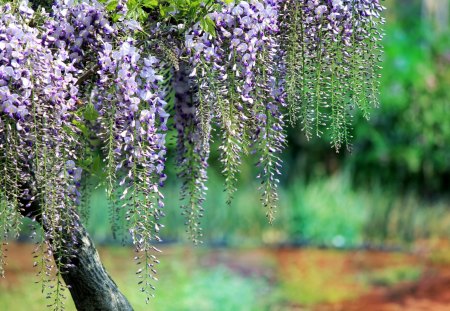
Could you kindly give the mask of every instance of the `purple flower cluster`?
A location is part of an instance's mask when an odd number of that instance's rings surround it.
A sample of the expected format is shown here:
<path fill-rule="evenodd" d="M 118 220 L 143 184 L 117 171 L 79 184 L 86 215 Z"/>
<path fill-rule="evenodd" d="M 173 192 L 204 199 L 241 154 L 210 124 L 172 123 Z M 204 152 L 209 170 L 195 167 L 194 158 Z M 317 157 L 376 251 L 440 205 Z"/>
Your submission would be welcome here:
<path fill-rule="evenodd" d="M 49 104 L 48 108 L 52 110 L 50 117 L 54 117 L 56 122 L 60 123 L 67 117 L 67 113 L 75 107 L 78 89 L 75 84 L 76 80 L 74 76 L 75 69 L 68 59 L 68 53 L 63 49 L 52 51 L 41 43 L 38 31 L 17 20 L 9 11 L 9 4 L 2 8 L 2 16 L 0 23 L 0 112 L 18 121 L 17 126 L 19 130 L 27 125 L 23 123 L 30 115 L 30 111 L 38 100 Z"/>
<path fill-rule="evenodd" d="M 255 1 L 241 1 L 237 4 L 231 4 L 224 7 L 222 11 L 211 13 L 211 19 L 216 23 L 216 37 L 196 29 L 186 36 L 186 47 L 193 52 L 192 61 L 194 65 L 203 60 L 209 62 L 215 62 L 213 69 L 218 72 L 219 78 L 229 81 L 228 73 L 233 76 L 239 84 L 235 86 L 237 94 L 240 98 L 239 102 L 252 104 L 254 99 L 251 93 L 255 85 L 255 69 L 257 62 L 257 58 L 260 53 L 278 32 L 278 5 L 276 0 Z M 227 65 L 232 62 L 232 66 Z"/>
<path fill-rule="evenodd" d="M 75 168 L 68 168 L 65 162 L 75 160 L 76 142 L 71 134 L 76 132 L 72 122 L 71 114 L 75 109 L 78 98 L 78 91 L 76 75 L 77 71 L 69 57 L 68 51 L 63 47 L 52 49 L 42 43 L 41 34 L 37 28 L 32 28 L 28 24 L 34 13 L 23 1 L 18 9 L 8 4 L 0 7 L 0 142 L 0 154 L 1 186 L 6 196 L 0 198 L 0 204 L 10 204 L 10 222 L 17 218 L 18 208 L 26 210 L 29 206 L 21 206 L 24 197 L 31 201 L 38 199 L 41 207 L 40 220 L 46 228 L 45 240 L 52 240 L 52 245 L 46 256 L 51 257 L 54 252 L 71 252 L 74 241 L 65 237 L 63 233 L 76 227 L 77 219 L 74 215 L 77 192 L 74 188 L 77 175 L 69 172 Z M 55 305 L 59 305 L 61 296 L 55 295 Z M 48 264 L 44 269 L 51 271 L 55 267 Z M 57 286 L 63 283 L 58 275 L 56 282 Z"/>
<path fill-rule="evenodd" d="M 15 124 L 16 134 L 21 146 L 16 146 L 18 155 L 23 163 L 31 163 L 41 156 L 42 148 L 37 148 L 37 144 L 44 144 L 46 148 L 52 148 L 56 150 L 71 139 L 63 127 L 72 128 L 69 114 L 75 109 L 78 91 L 75 75 L 76 70 L 70 61 L 66 50 L 60 49 L 52 50 L 41 44 L 38 30 L 28 26 L 12 14 L 10 5 L 1 6 L 2 16 L 0 23 L 0 114 L 4 123 Z M 31 184 L 33 181 L 29 171 L 23 169 L 24 182 Z M 33 13 L 30 9 L 21 5 L 20 10 L 26 17 Z M 65 155 L 70 159 L 74 155 L 70 145 Z M 35 175 L 35 179 L 43 178 L 38 171 Z M 58 137 L 50 140 L 50 135 Z M 61 169 L 65 163 L 60 163 Z"/>
<path fill-rule="evenodd" d="M 175 72 L 174 77 L 173 86 L 175 93 L 175 113 L 174 117 L 175 125 L 178 134 L 177 141 L 177 156 L 178 176 L 183 182 L 181 192 L 181 199 L 185 202 L 182 206 L 184 215 L 186 219 L 186 230 L 192 240 L 196 244 L 201 243 L 202 231 L 200 225 L 200 219 L 203 215 L 202 203 L 204 202 L 205 198 L 207 176 L 208 160 L 210 150 L 209 145 L 209 141 L 205 141 L 205 134 L 209 139 L 210 129 L 209 120 L 205 120 L 208 116 L 200 116 L 197 114 L 198 100 L 203 101 L 203 98 L 196 98 L 199 92 L 189 75 L 190 67 L 185 63 L 181 63 L 179 71 Z M 209 128 L 202 128 L 204 124 Z"/>
<path fill-rule="evenodd" d="M 190 55 L 193 68 L 191 75 L 198 85 L 196 115 L 197 122 L 202 129 L 201 140 L 206 142 L 210 140 L 210 128 L 206 125 L 212 122 L 218 124 L 222 131 L 223 143 L 220 147 L 226 181 L 225 185 L 231 199 L 242 153 L 251 150 L 261 153 L 261 158 L 258 164 L 262 169 L 261 177 L 266 181 L 267 189 L 263 189 L 263 202 L 271 209 L 275 205 L 276 197 L 274 193 L 277 169 L 271 168 L 277 166 L 276 154 L 281 152 L 285 137 L 283 133 L 283 117 L 280 109 L 284 104 L 284 93 L 276 74 L 276 55 L 279 44 L 276 39 L 279 32 L 278 19 L 279 1 L 271 0 L 261 1 L 251 0 L 223 6 L 221 11 L 212 13 L 210 17 L 216 26 L 216 34 L 213 36 L 202 31 L 197 27 L 187 34 L 185 44 Z M 203 148 L 209 150 L 209 145 Z"/>
<path fill-rule="evenodd" d="M 158 82 L 163 78 L 156 73 L 160 62 L 154 57 L 141 58 L 142 51 L 135 46 L 133 40 L 129 39 L 113 50 L 111 44 L 105 44 L 104 50 L 100 53 L 99 64 L 99 72 L 100 79 L 97 85 L 95 100 L 101 115 L 105 130 L 112 138 L 116 165 L 116 170 L 125 169 L 126 173 L 121 182 L 122 186 L 133 179 L 133 173 L 128 170 L 135 165 L 142 165 L 146 169 L 149 176 L 155 174 L 156 186 L 162 185 L 166 177 L 164 173 L 165 153 L 165 132 L 167 128 L 168 115 L 165 110 L 166 103 L 163 99 L 164 95 L 159 89 Z M 109 132 L 107 122 L 112 122 L 113 131 Z"/>
<path fill-rule="evenodd" d="M 163 215 L 163 196 L 160 190 L 164 183 L 166 176 L 164 172 L 166 155 L 165 136 L 169 114 L 165 111 L 166 103 L 163 99 L 164 95 L 158 85 L 162 77 L 156 73 L 161 63 L 153 56 L 141 57 L 143 53 L 135 44 L 134 40 L 129 38 L 115 48 L 106 42 L 98 60 L 100 79 L 97 84 L 93 99 L 99 111 L 102 130 L 102 138 L 107 142 L 104 149 L 107 156 L 107 172 L 109 176 L 109 192 L 116 188 L 115 179 L 119 178 L 123 191 L 120 198 L 126 201 L 126 217 L 130 224 L 130 231 L 132 239 L 138 250 L 143 253 L 144 261 L 152 260 L 149 253 L 153 247 L 153 240 L 160 241 L 158 234 L 161 227 L 160 219 Z M 147 269 L 146 279 L 142 286 L 144 291 L 153 286 L 147 280 L 154 278 L 152 270 Z"/>
<path fill-rule="evenodd" d="M 165 135 L 169 115 L 165 110 L 164 92 L 160 85 L 162 77 L 158 73 L 161 66 L 160 61 L 138 46 L 135 40 L 126 37 L 122 41 L 122 35 L 133 34 L 136 28 L 135 22 L 123 18 L 112 27 L 105 6 L 95 1 L 83 1 L 76 3 L 69 1 L 55 1 L 52 17 L 44 12 L 40 16 L 45 22 L 41 27 L 32 28 L 28 24 L 35 14 L 24 1 L 19 10 L 10 5 L 0 6 L 0 169 L 1 205 L 7 200 L 17 205 L 21 196 L 27 196 L 40 201 L 42 208 L 42 221 L 47 229 L 46 239 L 52 241 L 52 251 L 69 251 L 71 243 L 62 234 L 75 229 L 79 220 L 75 210 L 80 198 L 81 169 L 76 163 L 83 147 L 73 138 L 82 131 L 94 133 L 105 142 L 107 187 L 110 194 L 116 189 L 122 188 L 121 198 L 127 203 L 111 212 L 125 216 L 129 222 L 132 239 L 139 253 L 139 261 L 146 266 L 138 272 L 142 278 L 142 290 L 150 295 L 151 280 L 156 279 L 153 266 L 158 262 L 151 253 L 155 250 L 154 241 L 159 241 L 160 219 L 163 215 L 163 196 L 160 191 L 166 179 L 164 171 L 166 158 Z M 84 119 L 86 107 L 93 110 L 98 119 Z M 20 209 L 10 208 L 10 224 Z M 55 303 L 59 305 L 59 298 L 55 296 Z M 11 197 L 4 197 L 4 193 L 9 193 Z M 125 5 L 120 10 L 124 13 Z"/>
<path fill-rule="evenodd" d="M 42 39 L 44 44 L 61 48 L 67 49 L 70 59 L 75 62 L 86 61 L 88 51 L 94 55 L 98 52 L 102 45 L 101 41 L 110 41 L 112 35 L 116 32 L 108 20 L 108 17 L 103 5 L 95 1 L 81 2 L 75 5 L 70 1 L 56 1 L 53 7 L 54 17 L 45 24 L 47 30 Z"/>

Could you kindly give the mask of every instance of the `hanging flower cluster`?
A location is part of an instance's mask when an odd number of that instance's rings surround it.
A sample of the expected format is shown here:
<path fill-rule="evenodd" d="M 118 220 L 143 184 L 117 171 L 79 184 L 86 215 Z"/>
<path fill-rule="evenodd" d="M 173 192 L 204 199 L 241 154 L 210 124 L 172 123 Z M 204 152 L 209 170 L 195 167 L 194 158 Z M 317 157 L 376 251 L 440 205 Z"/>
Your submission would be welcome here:
<path fill-rule="evenodd" d="M 257 164 L 261 169 L 259 176 L 262 180 L 263 204 L 269 209 L 268 216 L 271 221 L 277 198 L 276 190 L 280 164 L 279 155 L 283 148 L 285 137 L 283 130 L 284 123 L 281 109 L 284 104 L 284 96 L 276 74 L 278 65 L 275 60 L 278 46 L 277 38 L 278 32 L 278 0 L 257 1 L 253 0 L 224 6 L 221 11 L 212 13 L 210 17 L 216 26 L 215 36 L 204 32 L 197 26 L 187 34 L 185 44 L 191 56 L 192 72 L 190 76 L 198 88 L 190 116 L 194 127 L 188 140 L 192 141 L 206 156 L 209 151 L 211 124 L 217 124 L 220 129 L 222 143 L 220 147 L 223 172 L 226 178 L 225 185 L 230 201 L 235 190 L 235 184 L 242 155 L 246 153 L 258 154 L 260 158 Z M 202 162 L 208 157 L 202 156 L 197 164 L 202 175 L 191 174 L 186 177 L 193 179 L 190 188 L 202 194 L 207 164 Z M 199 209 L 204 196 L 195 197 L 191 195 L 192 205 Z M 189 154 L 182 154 L 182 161 L 188 161 Z M 192 211 L 188 217 L 199 215 Z M 180 118 L 180 122 L 185 122 L 185 118 Z M 187 222 L 198 223 L 194 219 Z"/>
<path fill-rule="evenodd" d="M 262 178 L 263 204 L 268 207 L 268 216 L 271 221 L 277 198 L 276 190 L 281 163 L 278 154 L 282 151 L 285 139 L 284 132 L 283 107 L 287 104 L 292 124 L 299 118 L 308 139 L 314 134 L 321 137 L 325 128 L 330 130 L 333 144 L 337 151 L 344 145 L 350 148 L 350 123 L 354 107 L 359 107 L 367 118 L 370 106 L 377 106 L 378 84 L 377 80 L 381 51 L 379 42 L 383 36 L 378 27 L 385 22 L 380 13 L 384 10 L 378 0 L 296 0 L 278 1 L 272 0 L 256 1 L 232 3 L 209 15 L 216 28 L 214 34 L 205 33 L 197 24 L 186 34 L 185 44 L 190 56 L 192 70 L 191 77 L 196 87 L 194 102 L 189 105 L 195 111 L 188 115 L 192 120 L 189 132 L 181 125 L 183 136 L 179 141 L 185 141 L 187 135 L 198 150 L 203 150 L 204 155 L 195 163 L 202 174 L 189 174 L 187 182 L 191 193 L 185 194 L 192 200 L 187 222 L 199 225 L 197 221 L 188 218 L 201 216 L 200 207 L 203 200 L 207 163 L 202 161 L 208 157 L 212 124 L 217 124 L 222 134 L 221 159 L 226 180 L 225 185 L 231 199 L 242 154 L 248 152 L 260 154 L 258 164 L 262 171 L 257 177 Z M 179 162 L 184 163 L 190 154 L 181 154 Z"/>
<path fill-rule="evenodd" d="M 205 133 L 211 130 L 209 121 L 202 124 L 209 127 L 203 130 L 201 121 L 197 117 L 196 112 L 197 96 L 198 88 L 196 89 L 189 77 L 190 69 L 187 65 L 182 63 L 180 67 L 179 71 L 175 72 L 173 80 L 175 96 L 174 116 L 175 126 L 178 134 L 177 139 L 177 157 L 178 175 L 182 181 L 181 198 L 184 201 L 182 206 L 184 215 L 186 219 L 186 230 L 190 237 L 194 243 L 199 243 L 202 235 L 199 221 L 203 214 L 202 204 L 205 199 L 208 161 L 209 153 L 209 142 L 205 142 L 204 137 Z"/>
<path fill-rule="evenodd" d="M 285 38 L 282 49 L 286 51 L 285 61 L 286 65 L 285 85 L 290 115 L 293 124 L 299 118 L 308 139 L 313 135 L 322 136 L 324 128 L 330 129 L 333 146 L 338 151 L 342 145 L 350 145 L 350 124 L 353 107 L 359 107 L 367 118 L 371 106 L 377 106 L 378 82 L 378 73 L 381 51 L 380 43 L 382 36 L 379 26 L 385 22 L 380 13 L 384 10 L 378 0 L 288 0 L 284 2 L 283 16 L 281 24 Z"/>
<path fill-rule="evenodd" d="M 39 201 L 41 210 L 32 212 L 32 216 L 46 228 L 45 241 L 52 241 L 47 251 L 43 253 L 41 271 L 45 286 L 51 278 L 51 270 L 56 270 L 56 289 L 53 305 L 59 308 L 62 283 L 60 273 L 62 263 L 56 262 L 56 268 L 49 261 L 53 255 L 68 252 L 74 245 L 70 236 L 65 236 L 64 231 L 76 229 L 75 202 L 77 193 L 73 186 L 76 181 L 72 172 L 76 143 L 71 133 L 75 133 L 70 115 L 75 109 L 77 99 L 76 70 L 65 48 L 51 49 L 43 43 L 38 30 L 27 25 L 35 13 L 23 3 L 18 9 L 19 19 L 10 5 L 1 6 L 0 31 L 0 167 L 1 198 L 0 196 L 2 232 L 5 235 L 19 225 L 18 212 L 26 213 L 33 201 Z M 24 207 L 26 201 L 30 202 Z"/>
<path fill-rule="evenodd" d="M 84 81 L 86 70 L 77 82 L 93 86 L 84 89 L 84 98 L 90 108 L 98 112 L 98 123 L 88 123 L 105 143 L 103 149 L 105 157 L 106 188 L 111 202 L 111 216 L 113 231 L 117 231 L 121 216 L 125 217 L 129 223 L 132 240 L 138 252 L 136 259 L 143 268 L 138 269 L 141 280 L 142 290 L 148 297 L 153 286 L 150 281 L 155 278 L 154 264 L 158 262 L 152 252 L 157 251 L 153 243 L 160 240 L 158 233 L 161 227 L 160 219 L 164 214 L 161 209 L 163 205 L 163 197 L 160 190 L 166 178 L 164 171 L 166 150 L 164 133 L 167 129 L 166 123 L 169 115 L 164 111 L 166 104 L 163 93 L 159 86 L 159 81 L 163 78 L 157 74 L 161 63 L 151 55 L 145 55 L 141 47 L 136 46 L 135 40 L 122 36 L 140 27 L 132 21 L 121 19 L 121 22 L 112 26 L 109 22 L 103 5 L 93 1 L 72 5 L 65 3 L 57 3 L 54 8 L 58 13 L 51 23 L 49 35 L 59 38 L 53 45 L 66 47 L 69 51 L 72 60 L 78 68 L 88 67 L 91 81 Z M 123 15 L 126 11 L 126 6 L 117 6 L 117 12 Z M 117 204 L 117 199 L 122 200 L 124 204 Z"/>
<path fill-rule="evenodd" d="M 165 141 L 165 133 L 167 126 L 168 115 L 165 110 L 166 103 L 163 99 L 164 95 L 157 84 L 162 78 L 157 72 L 159 64 L 158 60 L 151 56 L 141 58 L 142 52 L 135 44 L 134 40 L 128 39 L 113 50 L 112 44 L 106 43 L 99 57 L 99 73 L 100 78 L 94 91 L 94 99 L 99 110 L 100 114 L 102 137 L 106 143 L 105 149 L 108 184 L 108 192 L 111 196 L 116 186 L 116 179 L 121 179 L 119 184 L 123 189 L 119 199 L 125 202 L 119 209 L 112 212 L 118 217 L 121 213 L 120 209 L 126 207 L 125 216 L 130 223 L 130 231 L 133 242 L 142 256 L 136 259 L 144 263 L 144 267 L 138 271 L 143 275 L 143 292 L 153 287 L 148 280 L 155 279 L 155 270 L 153 266 L 157 261 L 150 251 L 157 250 L 153 245 L 153 241 L 160 241 L 158 234 L 161 227 L 160 219 L 163 215 L 163 196 L 160 190 L 164 183 L 166 176 L 164 172 L 166 152 Z"/>
<path fill-rule="evenodd" d="M 46 22 L 45 26 L 48 30 L 43 36 L 43 41 L 48 45 L 67 49 L 70 59 L 75 63 L 83 63 L 78 64 L 81 68 L 87 61 L 91 61 L 102 48 L 104 42 L 108 42 L 112 40 L 112 35 L 117 33 L 108 20 L 108 16 L 103 5 L 94 1 L 90 2 L 84 2 L 74 5 L 66 1 L 57 1 L 53 8 L 54 13 L 54 18 Z"/>

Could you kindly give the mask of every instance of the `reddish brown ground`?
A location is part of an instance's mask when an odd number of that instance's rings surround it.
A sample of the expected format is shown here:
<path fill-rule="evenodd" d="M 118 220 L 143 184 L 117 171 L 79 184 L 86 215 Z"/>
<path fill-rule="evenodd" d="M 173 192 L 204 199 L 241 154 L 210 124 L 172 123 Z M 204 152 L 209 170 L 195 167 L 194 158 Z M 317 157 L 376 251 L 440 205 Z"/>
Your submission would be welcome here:
<path fill-rule="evenodd" d="M 241 274 L 264 276 L 270 280 L 289 279 L 297 279 L 301 282 L 309 282 L 312 274 L 318 273 L 325 274 L 324 287 L 332 287 L 340 291 L 354 294 L 354 298 L 345 301 L 306 307 L 299 304 L 290 304 L 286 305 L 286 310 L 343 311 L 450 311 L 450 266 L 449 262 L 437 264 L 430 258 L 431 249 L 425 254 L 418 253 L 407 255 L 409 254 L 368 251 L 343 252 L 307 249 L 262 250 L 230 252 L 223 250 L 213 252 L 204 257 L 202 263 L 207 266 L 224 265 Z M 417 281 L 409 282 L 403 282 L 390 286 L 376 284 L 364 286 L 354 280 L 353 276 L 403 266 L 417 266 L 423 269 L 422 275 Z M 267 269 L 271 264 L 276 269 Z M 447 244 L 444 249 L 449 249 Z"/>
<path fill-rule="evenodd" d="M 450 248 L 446 244 L 443 251 L 433 258 L 428 249 L 426 255 L 417 253 L 408 255 L 396 253 L 366 251 L 346 252 L 317 250 L 313 249 L 281 249 L 237 250 L 202 250 L 193 255 L 192 248 L 181 251 L 184 258 L 206 267 L 225 265 L 239 274 L 249 276 L 262 276 L 272 282 L 278 282 L 283 279 L 297 279 L 301 282 L 307 282 L 315 275 L 326 275 L 324 288 L 330 286 L 340 291 L 354 294 L 354 297 L 342 302 L 335 302 L 306 307 L 300 304 L 290 303 L 282 310 L 349 311 L 450 311 Z M 424 269 L 420 280 L 400 283 L 390 286 L 385 286 L 374 284 L 367 286 L 362 286 L 351 277 L 381 269 L 405 265 L 420 266 Z M 9 246 L 9 253 L 7 272 L 7 282 L 0 279 L 0 285 L 8 284 L 8 287 L 13 287 L 25 273 L 33 274 L 31 253 L 33 249 L 33 245 L 13 244 Z M 164 251 L 164 257 L 169 258 L 175 255 L 170 248 Z M 104 255 L 103 259 L 110 260 L 109 255 Z M 180 257 L 179 250 L 175 252 Z"/>
<path fill-rule="evenodd" d="M 450 269 L 444 270 L 436 270 L 423 277 L 419 282 L 408 284 L 400 284 L 392 288 L 376 289 L 354 301 L 327 306 L 317 309 L 317 311 L 321 310 L 326 311 L 396 311 L 404 310 L 411 311 L 450 311 Z"/>
<path fill-rule="evenodd" d="M 316 311 L 400 311 L 450 311 L 450 252 L 449 241 L 436 240 L 432 241 L 417 242 L 414 256 L 409 256 L 411 261 L 422 265 L 425 271 L 417 282 L 401 283 L 389 288 L 374 288 L 368 293 L 355 300 L 329 306 Z M 376 262 L 382 262 L 383 254 L 382 253 L 375 257 L 371 258 Z M 384 256 L 385 261 L 389 256 Z"/>
<path fill-rule="evenodd" d="M 0 285 L 4 288 L 10 289 L 14 287 L 21 278 L 23 274 L 31 274 L 36 273 L 33 267 L 33 259 L 32 254 L 36 246 L 29 244 L 25 244 L 11 243 L 6 246 L 7 251 L 5 253 L 7 266 L 5 268 L 7 278 L 0 278 Z"/>
<path fill-rule="evenodd" d="M 367 293 L 354 300 L 322 306 L 315 309 L 315 311 L 405 311 L 450 311 L 450 268 L 446 267 L 427 267 L 422 277 L 416 282 L 407 282 L 398 284 L 392 287 L 374 287 Z"/>

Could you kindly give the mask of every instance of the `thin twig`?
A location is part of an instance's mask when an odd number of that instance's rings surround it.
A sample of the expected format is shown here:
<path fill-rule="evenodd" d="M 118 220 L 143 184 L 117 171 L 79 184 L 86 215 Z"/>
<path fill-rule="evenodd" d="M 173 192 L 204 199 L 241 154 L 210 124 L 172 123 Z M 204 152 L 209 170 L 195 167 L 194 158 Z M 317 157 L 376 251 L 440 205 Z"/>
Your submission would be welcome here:
<path fill-rule="evenodd" d="M 80 76 L 81 77 L 77 80 L 76 85 L 80 85 L 84 82 L 89 79 L 91 75 L 95 74 L 96 71 L 100 68 L 98 64 L 92 67 Z"/>

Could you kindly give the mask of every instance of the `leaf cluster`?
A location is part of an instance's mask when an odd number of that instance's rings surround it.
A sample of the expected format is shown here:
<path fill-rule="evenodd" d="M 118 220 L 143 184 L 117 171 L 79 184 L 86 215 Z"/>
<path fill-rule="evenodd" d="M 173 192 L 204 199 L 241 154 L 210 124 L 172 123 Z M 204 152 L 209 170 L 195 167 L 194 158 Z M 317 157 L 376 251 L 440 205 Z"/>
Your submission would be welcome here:
<path fill-rule="evenodd" d="M 143 24 L 156 21 L 178 26 L 181 34 L 187 29 L 196 23 L 200 23 L 202 29 L 212 34 L 215 34 L 215 25 L 208 15 L 213 12 L 219 10 L 223 3 L 216 0 L 129 0 L 127 3 L 128 12 L 127 17 L 138 21 Z M 119 0 L 103 0 L 108 10 L 112 12 L 116 11 L 119 4 Z M 226 0 L 225 3 L 230 3 L 232 0 Z"/>

